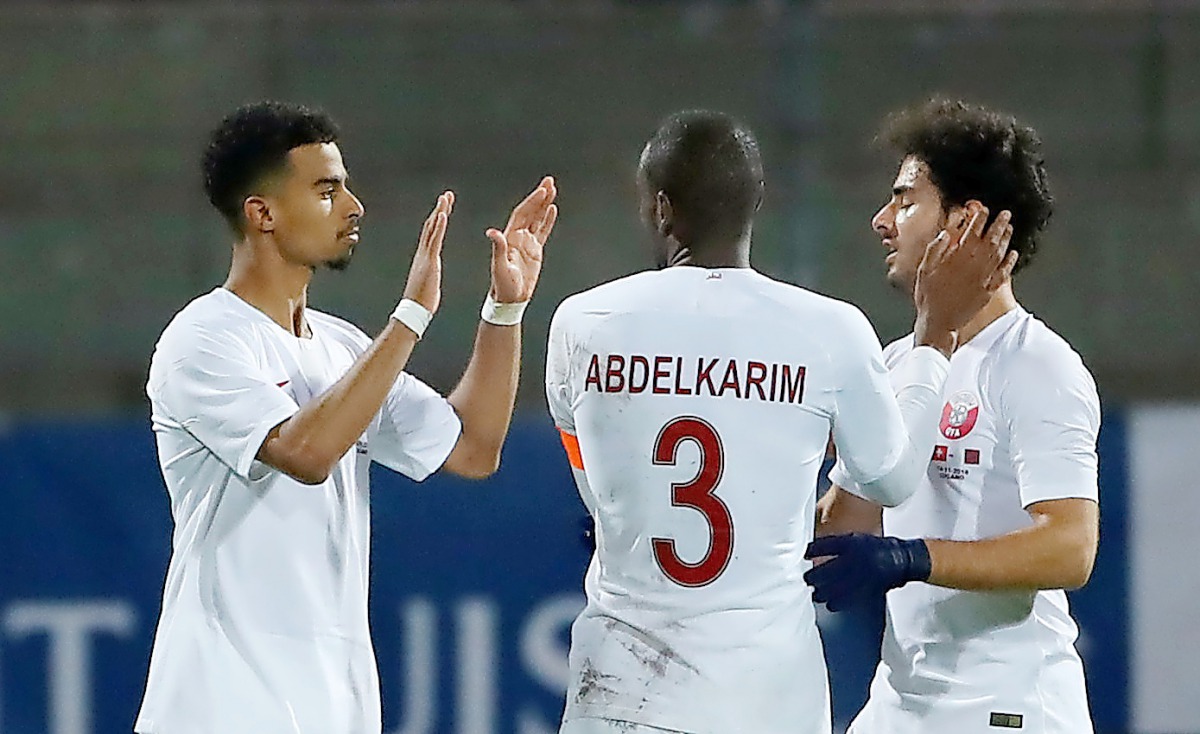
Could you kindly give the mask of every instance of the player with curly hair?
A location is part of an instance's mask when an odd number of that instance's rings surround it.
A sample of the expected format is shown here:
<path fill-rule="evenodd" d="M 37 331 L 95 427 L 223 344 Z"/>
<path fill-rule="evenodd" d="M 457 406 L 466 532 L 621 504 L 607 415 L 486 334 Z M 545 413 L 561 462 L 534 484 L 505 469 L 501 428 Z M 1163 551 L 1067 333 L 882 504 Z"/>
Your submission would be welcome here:
<path fill-rule="evenodd" d="M 1014 731 L 1048 734 L 1085 734 L 1092 732 L 1082 664 L 1074 645 L 1078 633 L 1063 590 L 1083 586 L 1090 576 L 1098 545 L 1097 439 L 1101 409 L 1093 378 L 1071 346 L 1016 302 L 1010 279 L 958 333 L 932 459 L 914 494 L 898 507 L 882 508 L 868 500 L 840 461 L 830 476 L 834 485 L 818 504 L 817 536 L 805 554 L 820 563 L 805 575 L 816 600 L 835 612 L 887 591 L 887 619 L 880 662 L 865 706 L 848 730 L 853 734 Z M 883 137 L 902 158 L 889 201 L 875 214 L 871 225 L 884 244 L 888 281 L 911 298 L 925 244 L 946 228 L 978 214 L 1011 212 L 1010 251 L 1018 254 L 1014 272 L 1029 264 L 1053 208 L 1037 133 L 1010 116 L 957 101 L 935 100 L 891 117 Z M 885 349 L 888 366 L 897 366 L 914 347 L 912 334 Z"/>

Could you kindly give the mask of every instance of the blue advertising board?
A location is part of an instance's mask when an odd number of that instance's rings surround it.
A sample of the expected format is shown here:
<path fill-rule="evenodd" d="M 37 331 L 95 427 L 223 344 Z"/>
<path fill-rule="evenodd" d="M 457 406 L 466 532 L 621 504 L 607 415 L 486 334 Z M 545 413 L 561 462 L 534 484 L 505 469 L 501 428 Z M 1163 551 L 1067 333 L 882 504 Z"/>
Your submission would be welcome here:
<path fill-rule="evenodd" d="M 515 423 L 499 474 L 483 483 L 436 476 L 419 485 L 377 466 L 372 481 L 372 627 L 381 674 L 385 727 L 387 734 L 548 734 L 556 731 L 565 684 L 569 624 L 582 605 L 581 579 L 589 557 L 579 535 L 583 511 L 552 425 L 535 417 Z M 147 421 L 135 418 L 69 422 L 19 422 L 0 427 L 0 483 L 6 507 L 0 527 L 0 734 L 112 734 L 131 731 L 142 691 L 170 546 L 170 514 Z M 1092 583 L 1074 596 L 1098 732 L 1125 732 L 1128 717 L 1124 435 L 1119 416 L 1107 415 L 1102 447 L 1103 548 Z M 843 727 L 862 700 L 878 653 L 879 607 L 849 615 L 820 615 L 829 660 L 836 721 Z"/>

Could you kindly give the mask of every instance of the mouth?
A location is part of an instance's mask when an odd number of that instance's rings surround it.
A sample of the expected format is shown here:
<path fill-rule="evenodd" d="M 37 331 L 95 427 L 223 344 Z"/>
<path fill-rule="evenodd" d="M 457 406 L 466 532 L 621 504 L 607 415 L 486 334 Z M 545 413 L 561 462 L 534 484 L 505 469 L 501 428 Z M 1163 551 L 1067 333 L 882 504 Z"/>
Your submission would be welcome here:
<path fill-rule="evenodd" d="M 360 236 L 360 230 L 356 227 L 343 235 L 343 239 L 349 240 L 351 243 L 356 244 L 359 242 Z"/>

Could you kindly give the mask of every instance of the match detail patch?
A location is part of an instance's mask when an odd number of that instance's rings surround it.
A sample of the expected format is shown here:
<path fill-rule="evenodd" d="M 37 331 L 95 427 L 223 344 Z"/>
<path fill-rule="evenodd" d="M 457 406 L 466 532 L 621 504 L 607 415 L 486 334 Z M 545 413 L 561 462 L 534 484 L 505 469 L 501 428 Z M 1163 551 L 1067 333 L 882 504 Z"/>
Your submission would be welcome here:
<path fill-rule="evenodd" d="M 989 726 L 992 727 L 1014 729 L 1019 729 L 1023 728 L 1023 715 L 997 712 L 991 712 L 990 717 Z"/>

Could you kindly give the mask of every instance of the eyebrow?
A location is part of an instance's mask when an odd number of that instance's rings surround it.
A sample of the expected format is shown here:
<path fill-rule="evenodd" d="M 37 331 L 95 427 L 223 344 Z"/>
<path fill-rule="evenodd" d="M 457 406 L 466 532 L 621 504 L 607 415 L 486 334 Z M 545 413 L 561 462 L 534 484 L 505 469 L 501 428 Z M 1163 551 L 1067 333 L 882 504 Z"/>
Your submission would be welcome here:
<path fill-rule="evenodd" d="M 348 178 L 348 174 L 346 178 L 338 176 L 324 177 L 317 180 L 313 184 L 316 188 L 325 185 L 331 185 L 336 186 L 344 183 Z"/>

